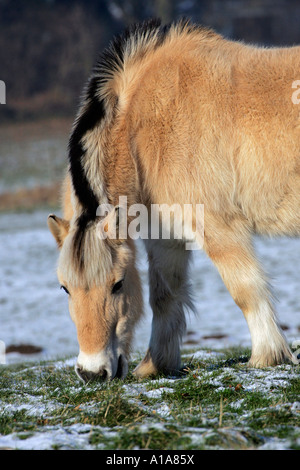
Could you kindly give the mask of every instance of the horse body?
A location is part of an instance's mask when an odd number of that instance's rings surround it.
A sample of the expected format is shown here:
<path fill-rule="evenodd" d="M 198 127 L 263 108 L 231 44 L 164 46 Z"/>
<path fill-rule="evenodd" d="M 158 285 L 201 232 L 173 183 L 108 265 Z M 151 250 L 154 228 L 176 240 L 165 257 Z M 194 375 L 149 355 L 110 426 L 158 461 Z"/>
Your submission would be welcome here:
<path fill-rule="evenodd" d="M 77 327 L 80 349 L 77 370 L 84 381 L 95 375 L 111 377 L 125 375 L 133 327 L 142 312 L 142 299 L 140 283 L 135 264 L 134 244 L 132 240 L 98 240 L 96 209 L 102 203 L 118 204 L 119 196 L 127 196 L 128 204 L 143 203 L 150 209 L 151 204 L 204 204 L 205 219 L 203 248 L 216 266 L 231 295 L 243 312 L 248 323 L 252 340 L 251 366 L 264 366 L 274 364 L 292 356 L 278 324 L 265 277 L 254 255 L 251 238 L 254 233 L 274 235 L 300 235 L 300 110 L 292 101 L 292 84 L 300 76 L 300 48 L 262 49 L 226 40 L 211 31 L 181 23 L 164 30 L 155 22 L 138 27 L 113 43 L 95 69 L 85 92 L 85 98 L 74 125 L 69 146 L 70 165 L 65 194 L 65 219 L 49 216 L 49 226 L 61 249 L 58 270 L 59 280 L 70 293 L 70 309 Z M 180 341 L 185 328 L 185 308 L 192 308 L 188 277 L 190 252 L 186 250 L 183 242 L 177 240 L 149 239 L 145 241 L 149 263 L 150 302 L 153 312 L 152 332 L 148 352 L 135 372 L 139 377 L 180 367 Z"/>

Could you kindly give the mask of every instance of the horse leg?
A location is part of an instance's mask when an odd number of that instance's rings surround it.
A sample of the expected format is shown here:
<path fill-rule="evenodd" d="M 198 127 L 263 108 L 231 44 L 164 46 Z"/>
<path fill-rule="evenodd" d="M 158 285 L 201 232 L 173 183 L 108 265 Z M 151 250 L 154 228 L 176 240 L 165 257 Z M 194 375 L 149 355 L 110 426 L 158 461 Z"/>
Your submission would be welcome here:
<path fill-rule="evenodd" d="M 190 296 L 190 290 L 187 279 L 190 252 L 185 249 L 184 243 L 167 240 L 146 240 L 146 247 L 148 255 L 149 267 L 150 303 L 153 311 L 152 329 L 150 343 L 145 357 L 135 370 L 135 375 L 143 377 L 161 372 L 169 372 L 179 370 L 181 365 L 180 348 L 181 340 L 186 328 L 185 315 L 185 308 L 193 308 Z"/>
<path fill-rule="evenodd" d="M 250 231 L 243 219 L 233 219 L 228 224 L 206 213 L 204 249 L 217 268 L 225 284 L 236 303 L 242 310 L 247 322 L 250 332 L 252 344 L 252 352 L 249 365 L 256 367 L 270 366 L 282 362 L 287 358 L 292 359 L 292 355 L 278 323 L 265 277 L 254 255 L 251 239 Z"/>

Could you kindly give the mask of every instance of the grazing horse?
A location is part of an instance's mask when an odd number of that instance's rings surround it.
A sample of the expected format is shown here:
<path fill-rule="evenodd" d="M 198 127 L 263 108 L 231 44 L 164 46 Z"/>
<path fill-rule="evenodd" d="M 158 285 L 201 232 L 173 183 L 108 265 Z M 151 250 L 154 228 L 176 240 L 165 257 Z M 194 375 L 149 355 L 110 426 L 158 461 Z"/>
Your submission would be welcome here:
<path fill-rule="evenodd" d="M 163 28 L 157 20 L 131 27 L 124 35 L 117 37 L 99 59 L 88 82 L 69 140 L 69 165 L 65 189 L 64 218 L 49 215 L 48 223 L 60 249 L 57 273 L 60 283 L 69 295 L 69 309 L 77 329 L 80 350 L 76 367 L 79 377 L 85 381 L 98 377 L 109 379 L 126 376 L 133 329 L 143 310 L 140 280 L 136 269 L 134 240 L 129 237 L 99 237 L 99 223 L 111 219 L 118 226 L 119 196 L 126 196 L 129 205 L 142 204 L 148 208 L 155 204 L 203 204 L 205 213 L 203 249 L 217 268 L 232 297 L 245 316 L 251 333 L 252 352 L 249 364 L 255 367 L 270 366 L 293 358 L 277 320 L 266 278 L 254 254 L 252 242 L 252 234 L 299 236 L 300 229 L 300 108 L 292 97 L 300 74 L 300 47 L 280 48 L 260 48 L 228 40 L 210 30 L 181 21 Z M 180 345 L 185 328 L 185 310 L 192 307 L 188 278 L 190 254 L 182 239 L 150 239 L 145 240 L 149 264 L 150 305 L 153 311 L 152 333 L 145 357 L 134 372 L 139 378 L 162 371 L 178 370 L 181 366 Z M 110 204 L 113 209 L 102 219 L 96 213 L 100 204 Z"/>

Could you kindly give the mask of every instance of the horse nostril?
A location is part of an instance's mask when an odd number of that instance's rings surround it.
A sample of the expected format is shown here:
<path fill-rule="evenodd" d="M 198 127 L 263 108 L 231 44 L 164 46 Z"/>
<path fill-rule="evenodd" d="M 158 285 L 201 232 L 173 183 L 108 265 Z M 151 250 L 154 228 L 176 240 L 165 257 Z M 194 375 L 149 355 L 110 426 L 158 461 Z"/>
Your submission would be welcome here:
<path fill-rule="evenodd" d="M 99 374 L 96 374 L 97 377 L 103 380 L 107 380 L 106 379 L 108 375 L 107 371 L 106 369 L 102 369 L 97 373 Z"/>
<path fill-rule="evenodd" d="M 97 380 L 97 379 L 102 380 L 106 380 L 106 379 L 108 375 L 106 370 L 104 369 L 99 370 L 97 373 L 85 370 L 80 366 L 76 365 L 75 369 L 76 373 L 81 380 L 86 383 Z"/>
<path fill-rule="evenodd" d="M 85 370 L 81 367 L 80 366 L 76 366 L 75 369 L 76 373 L 81 380 L 86 383 L 92 380 L 94 375 L 92 372 L 89 372 Z"/>

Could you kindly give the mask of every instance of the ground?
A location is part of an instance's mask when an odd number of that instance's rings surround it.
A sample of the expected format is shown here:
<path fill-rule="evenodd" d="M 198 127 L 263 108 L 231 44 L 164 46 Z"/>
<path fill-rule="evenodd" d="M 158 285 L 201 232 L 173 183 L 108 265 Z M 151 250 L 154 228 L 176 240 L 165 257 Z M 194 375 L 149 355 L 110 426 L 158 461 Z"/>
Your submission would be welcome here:
<path fill-rule="evenodd" d="M 230 350 L 224 351 L 199 350 L 187 351 L 183 354 L 186 365 L 181 377 L 161 376 L 157 378 L 138 380 L 131 373 L 139 358 L 132 362 L 129 375 L 124 381 L 116 380 L 109 383 L 92 383 L 85 385 L 80 382 L 74 371 L 75 358 L 37 363 L 16 364 L 0 368 L 0 386 L 1 390 L 0 409 L 0 448 L 23 449 L 129 449 L 133 450 L 144 449 L 188 450 L 205 449 L 300 449 L 300 370 L 299 366 L 285 365 L 260 370 L 248 368 L 245 361 L 250 350 Z"/>

